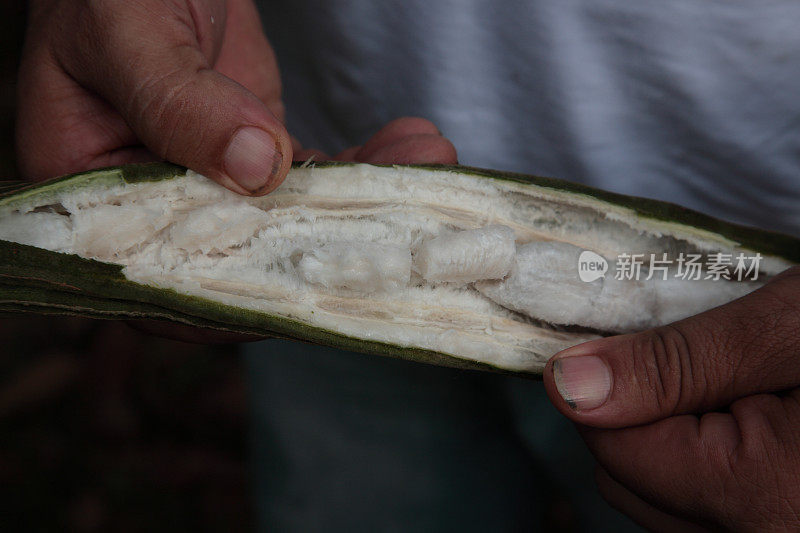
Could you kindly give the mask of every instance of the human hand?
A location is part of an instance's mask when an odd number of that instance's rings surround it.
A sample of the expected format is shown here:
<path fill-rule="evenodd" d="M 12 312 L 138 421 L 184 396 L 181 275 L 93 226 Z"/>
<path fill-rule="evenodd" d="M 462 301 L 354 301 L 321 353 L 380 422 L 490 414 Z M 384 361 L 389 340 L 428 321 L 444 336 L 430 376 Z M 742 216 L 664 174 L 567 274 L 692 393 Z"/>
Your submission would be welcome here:
<path fill-rule="evenodd" d="M 369 139 L 365 144 L 348 148 L 332 158 L 320 150 L 312 149 L 298 149 L 295 153 L 295 160 L 304 161 L 310 158 L 320 161 L 330 160 L 380 164 L 457 164 L 457 153 L 451 142 L 442 135 L 433 123 L 425 119 L 413 117 L 403 117 L 390 122 Z"/>
<path fill-rule="evenodd" d="M 186 166 L 241 194 L 265 195 L 279 185 L 288 171 L 295 148 L 302 160 L 313 154 L 319 159 L 327 158 L 320 151 L 303 149 L 284 129 L 280 79 L 275 57 L 261 27 L 259 16 L 251 0 L 133 0 L 122 2 L 107 0 L 30 0 L 29 25 L 18 79 L 17 158 L 23 177 L 36 180 L 94 168 L 163 158 Z M 401 119 L 391 123 L 363 146 L 344 151 L 337 159 L 379 163 L 455 163 L 455 150 L 430 122 L 419 119 Z M 258 338 L 223 333 L 172 324 L 151 322 L 137 326 L 155 334 L 195 342 L 228 342 Z"/>
<path fill-rule="evenodd" d="M 31 0 L 28 31 L 20 69 L 17 129 L 18 162 L 23 176 L 35 180 L 100 167 L 162 158 L 188 167 L 241 194 L 266 194 L 279 185 L 288 171 L 295 148 L 301 161 L 314 154 L 320 160 L 328 157 L 316 150 L 302 150 L 298 142 L 290 138 L 283 125 L 284 114 L 279 73 L 275 57 L 261 27 L 259 15 L 251 0 L 133 0 L 122 2 L 107 0 Z M 391 163 L 455 162 L 455 151 L 430 122 L 419 119 L 404 119 L 387 126 L 364 146 L 346 150 L 336 159 Z"/>
<path fill-rule="evenodd" d="M 288 171 L 292 157 L 291 140 L 284 127 L 279 74 L 275 57 L 261 29 L 259 16 L 251 0 L 94 0 L 30 0 L 29 22 L 18 81 L 19 92 L 16 141 L 19 167 L 24 177 L 35 180 L 99 167 L 160 159 L 182 164 L 241 194 L 263 195 L 278 186 Z"/>
<path fill-rule="evenodd" d="M 544 378 L 547 392 L 557 409 L 574 421 L 600 466 L 596 475 L 600 492 L 614 506 L 645 527 L 661 531 L 697 529 L 697 525 L 714 529 L 749 530 L 800 530 L 800 305 L 800 267 L 782 273 L 762 288 L 738 300 L 684 320 L 645 332 L 590 341 L 559 353 L 548 363 Z"/>

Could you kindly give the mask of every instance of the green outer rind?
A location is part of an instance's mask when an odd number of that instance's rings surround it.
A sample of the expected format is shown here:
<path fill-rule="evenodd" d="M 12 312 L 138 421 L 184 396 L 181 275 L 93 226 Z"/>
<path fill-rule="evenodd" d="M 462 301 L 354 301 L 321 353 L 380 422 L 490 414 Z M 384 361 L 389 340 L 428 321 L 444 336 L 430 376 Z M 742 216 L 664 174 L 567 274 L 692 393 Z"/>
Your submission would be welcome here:
<path fill-rule="evenodd" d="M 488 365 L 433 351 L 355 338 L 290 319 L 261 312 L 218 303 L 204 298 L 180 294 L 171 289 L 161 289 L 130 281 L 124 277 L 120 266 L 0 240 L 0 313 L 27 312 L 84 316 L 94 318 L 123 319 L 159 319 L 224 331 L 293 339 L 369 354 L 382 355 L 462 369 L 492 371 L 534 377 L 541 374 L 530 372 L 511 372 Z"/>
<path fill-rule="evenodd" d="M 187 168 L 167 163 L 145 163 L 91 170 L 75 174 L 55 178 L 37 183 L 28 183 L 9 190 L 3 188 L 0 181 L 0 207 L 11 208 L 35 199 L 46 202 L 60 194 L 89 185 L 94 186 L 111 187 L 128 183 L 154 182 L 184 176 Z"/>
<path fill-rule="evenodd" d="M 496 371 L 531 376 L 537 374 L 505 371 L 488 365 L 432 351 L 355 338 L 308 325 L 299 321 L 226 305 L 202 298 L 180 294 L 171 289 L 161 289 L 133 282 L 124 277 L 120 266 L 0 240 L 0 313 L 30 312 L 81 315 L 97 318 L 142 318 L 167 320 L 219 330 L 296 339 L 364 353 L 388 356 L 458 368 Z M 638 216 L 696 227 L 719 234 L 753 251 L 784 258 L 800 264 L 800 240 L 790 236 L 726 222 L 674 204 L 612 193 L 561 180 L 461 166 L 417 165 L 412 168 L 459 173 L 526 184 L 568 193 L 633 210 Z M 167 163 L 151 163 L 94 170 L 20 187 L 0 186 L 0 208 L 13 208 L 33 201 L 46 202 L 65 192 L 86 186 L 103 187 L 168 179 L 185 175 L 185 168 Z M 353 163 L 324 162 L 314 164 L 318 168 L 349 166 Z"/>

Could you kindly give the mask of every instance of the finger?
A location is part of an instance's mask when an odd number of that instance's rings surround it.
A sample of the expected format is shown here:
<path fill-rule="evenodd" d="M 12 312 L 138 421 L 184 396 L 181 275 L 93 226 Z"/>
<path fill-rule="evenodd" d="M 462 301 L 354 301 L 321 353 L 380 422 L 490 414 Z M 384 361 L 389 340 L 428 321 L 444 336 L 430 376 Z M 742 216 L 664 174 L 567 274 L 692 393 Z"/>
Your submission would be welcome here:
<path fill-rule="evenodd" d="M 361 162 L 379 164 L 457 164 L 456 150 L 450 141 L 438 135 L 426 134 L 414 134 L 402 138 L 373 151 L 367 158 L 360 153 L 356 155 L 356 160 Z"/>
<path fill-rule="evenodd" d="M 320 150 L 312 149 L 302 149 L 295 152 L 294 155 L 294 161 L 303 161 L 303 162 L 311 160 L 318 161 L 325 161 L 331 158 L 324 152 Z"/>
<path fill-rule="evenodd" d="M 195 27 L 200 27 L 218 11 L 219 2 L 194 2 L 195 9 L 179 13 L 161 1 L 125 3 L 125 10 L 102 4 L 97 8 L 83 10 L 77 15 L 83 22 L 75 33 L 75 42 L 65 50 L 86 50 L 86 55 L 65 53 L 58 58 L 73 77 L 105 98 L 123 117 L 130 127 L 149 149 L 162 158 L 187 166 L 242 194 L 263 194 L 275 188 L 287 173 L 291 162 L 291 142 L 283 125 L 254 94 L 229 78 L 211 69 L 208 54 L 202 50 Z"/>
<path fill-rule="evenodd" d="M 344 150 L 338 154 L 333 158 L 336 161 L 354 162 L 358 160 L 356 157 L 362 146 L 354 146 Z"/>
<path fill-rule="evenodd" d="M 434 124 L 426 119 L 415 117 L 403 117 L 394 120 L 388 123 L 369 139 L 361 148 L 354 158 L 359 161 L 367 161 L 372 157 L 375 152 L 407 137 L 415 135 L 424 135 L 441 136 L 441 134 Z"/>
<path fill-rule="evenodd" d="M 713 516 L 720 520 L 723 513 L 724 496 L 733 479 L 729 467 L 733 449 L 726 440 L 715 441 L 715 429 L 704 428 L 696 416 L 683 415 L 640 427 L 611 430 L 584 427 L 578 429 L 601 467 L 643 503 L 637 503 L 618 492 L 613 494 L 603 493 L 604 497 L 612 499 L 611 503 L 624 512 L 633 512 L 633 519 L 641 520 L 640 512 L 645 504 L 651 506 L 655 504 L 663 513 L 696 522 L 701 516 Z M 726 415 L 731 423 L 736 424 L 732 417 Z M 599 487 L 606 491 L 612 487 Z"/>
<path fill-rule="evenodd" d="M 647 503 L 615 480 L 601 467 L 596 467 L 595 478 L 599 493 L 610 505 L 630 518 L 635 522 L 650 531 L 666 533 L 678 532 L 697 533 L 707 530 L 692 523 L 666 513 Z"/>
<path fill-rule="evenodd" d="M 26 46 L 19 70 L 16 130 L 15 134 L 17 161 L 22 176 L 34 181 L 94 168 L 137 162 L 151 161 L 159 159 L 140 144 L 136 136 L 113 108 L 105 101 L 88 93 L 64 72 L 43 46 Z"/>
<path fill-rule="evenodd" d="M 295 136 L 291 135 L 290 136 L 291 143 L 292 145 L 293 151 L 297 151 L 302 150 L 302 145 L 299 140 Z"/>
<path fill-rule="evenodd" d="M 622 427 L 646 423 L 678 414 L 705 412 L 728 405 L 736 399 L 762 392 L 786 390 L 800 384 L 800 270 L 793 269 L 754 292 L 728 304 L 673 324 L 640 333 L 596 340 L 560 352 L 548 363 L 544 378 L 548 395 L 560 411 L 579 423 L 599 427 Z"/>
<path fill-rule="evenodd" d="M 225 37 L 214 67 L 217 71 L 241 84 L 260 99 L 282 123 L 285 119 L 285 111 L 281 96 L 281 86 L 278 65 L 274 52 L 264 33 L 260 16 L 252 0 L 228 0 L 225 23 Z"/>
<path fill-rule="evenodd" d="M 579 426 L 579 431 L 597 460 L 612 477 L 643 500 L 669 514 L 697 523 L 709 521 L 717 527 L 732 529 L 747 523 L 754 530 L 764 530 L 769 523 L 796 522 L 796 510 L 792 508 L 797 477 L 800 473 L 796 451 L 800 442 L 796 429 L 800 416 L 800 392 L 795 390 L 786 396 L 758 395 L 733 402 L 728 413 L 710 413 L 702 416 L 684 415 L 669 418 L 652 424 L 622 429 L 601 429 Z"/>

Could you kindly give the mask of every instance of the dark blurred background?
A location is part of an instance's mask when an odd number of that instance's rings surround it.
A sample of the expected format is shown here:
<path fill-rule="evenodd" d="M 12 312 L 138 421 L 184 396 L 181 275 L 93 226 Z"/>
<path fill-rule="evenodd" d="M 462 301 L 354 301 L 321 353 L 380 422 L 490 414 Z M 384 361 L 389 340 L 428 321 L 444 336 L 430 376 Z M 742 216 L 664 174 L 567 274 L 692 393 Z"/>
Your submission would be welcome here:
<path fill-rule="evenodd" d="M 246 393 L 241 360 L 235 348 L 193 345 L 152 338 L 119 323 L 68 318 L 5 318 L 0 318 L 0 531 L 237 531 L 250 529 L 253 522 L 246 462 Z M 0 1 L 0 179 L 16 179 L 13 146 L 15 79 L 24 30 L 26 1 Z"/>

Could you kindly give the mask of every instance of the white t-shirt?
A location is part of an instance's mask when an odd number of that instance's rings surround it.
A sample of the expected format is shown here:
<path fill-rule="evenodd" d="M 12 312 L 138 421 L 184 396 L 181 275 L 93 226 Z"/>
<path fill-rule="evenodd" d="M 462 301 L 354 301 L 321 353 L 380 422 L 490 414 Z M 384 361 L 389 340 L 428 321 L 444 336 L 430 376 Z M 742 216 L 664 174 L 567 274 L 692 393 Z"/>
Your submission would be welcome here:
<path fill-rule="evenodd" d="M 729 220 L 800 234 L 800 4 L 797 0 L 380 0 L 276 0 L 262 3 L 266 32 L 277 51 L 283 72 L 290 130 L 308 145 L 332 151 L 361 142 L 385 122 L 404 114 L 431 118 L 454 143 L 464 164 L 560 177 L 616 191 L 673 201 Z"/>

